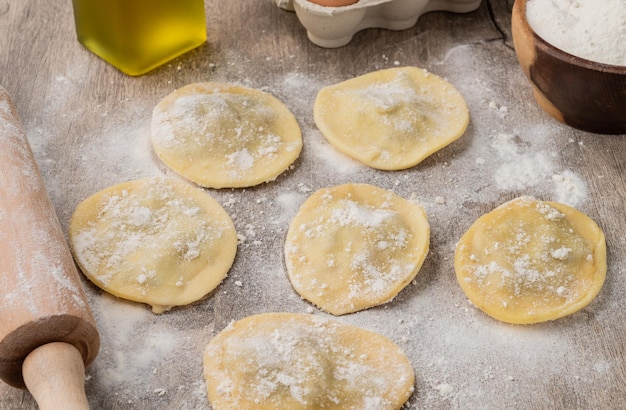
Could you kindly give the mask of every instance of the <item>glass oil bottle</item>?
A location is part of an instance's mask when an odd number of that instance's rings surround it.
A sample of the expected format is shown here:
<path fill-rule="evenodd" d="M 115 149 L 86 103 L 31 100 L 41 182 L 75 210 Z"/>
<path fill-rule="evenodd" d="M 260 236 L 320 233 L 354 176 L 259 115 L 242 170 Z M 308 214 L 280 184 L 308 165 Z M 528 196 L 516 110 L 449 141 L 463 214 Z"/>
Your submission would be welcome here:
<path fill-rule="evenodd" d="M 141 75 L 203 44 L 206 40 L 206 25 L 204 7 L 204 0 L 73 0 L 74 14 L 78 41 L 91 51 L 126 74 L 134 76 Z"/>

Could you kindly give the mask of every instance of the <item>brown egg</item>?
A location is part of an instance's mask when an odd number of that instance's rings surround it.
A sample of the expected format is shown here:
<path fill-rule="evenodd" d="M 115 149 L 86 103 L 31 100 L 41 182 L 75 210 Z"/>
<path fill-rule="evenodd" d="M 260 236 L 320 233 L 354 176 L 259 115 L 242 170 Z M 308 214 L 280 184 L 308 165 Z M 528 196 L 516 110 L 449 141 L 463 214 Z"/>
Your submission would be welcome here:
<path fill-rule="evenodd" d="M 541 108 L 561 122 L 578 129 L 601 134 L 626 134 L 626 66 L 603 64 L 575 56 L 552 45 L 535 33 L 527 21 L 526 12 L 526 0 L 516 0 L 512 11 L 512 35 L 516 54 L 521 67 L 532 87 L 535 99 Z"/>
<path fill-rule="evenodd" d="M 327 7 L 338 7 L 345 6 L 357 3 L 360 0 L 307 0 L 309 1 L 316 4 Z"/>

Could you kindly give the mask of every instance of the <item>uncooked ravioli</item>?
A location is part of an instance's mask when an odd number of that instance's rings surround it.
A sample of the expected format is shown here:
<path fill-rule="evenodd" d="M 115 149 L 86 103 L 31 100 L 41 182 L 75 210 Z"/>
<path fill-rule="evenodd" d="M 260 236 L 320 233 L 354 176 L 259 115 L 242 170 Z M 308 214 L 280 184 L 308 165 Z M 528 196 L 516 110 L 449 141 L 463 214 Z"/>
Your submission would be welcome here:
<path fill-rule="evenodd" d="M 178 89 L 159 102 L 153 111 L 151 130 L 152 145 L 157 156 L 169 167 L 182 176 L 204 187 L 217 188 L 236 188 L 253 186 L 273 180 L 290 166 L 299 156 L 302 146 L 301 130 L 294 116 L 284 104 L 271 95 L 257 90 L 234 85 L 218 83 L 194 83 Z"/>
<path fill-rule="evenodd" d="M 479 218 L 462 237 L 458 243 L 455 256 L 455 268 L 458 282 L 470 301 L 490 316 L 508 323 L 527 324 L 553 320 L 573 313 L 587 306 L 599 292 L 604 282 L 606 273 L 606 246 L 603 232 L 593 220 L 579 211 L 561 203 L 540 201 L 530 197 L 521 197 L 504 204 Z"/>
<path fill-rule="evenodd" d="M 269 410 L 281 409 L 374 410 L 398 410 L 407 401 L 414 389 L 414 372 L 408 359 L 398 346 L 384 336 L 364 329 L 311 315 L 287 313 L 265 313 L 248 317 L 232 323 L 209 342 L 204 352 L 204 371 L 210 404 L 214 410 L 228 409 Z"/>
<path fill-rule="evenodd" d="M 71 219 L 69 227 L 69 238 L 72 252 L 83 273 L 94 283 L 105 291 L 122 298 L 151 305 L 153 312 L 160 313 L 174 306 L 186 305 L 203 297 L 217 287 L 227 274 L 234 260 L 237 248 L 237 237 L 232 220 L 219 203 L 201 189 L 184 182 L 158 178 L 149 178 L 124 183 L 110 187 L 91 196 L 78 205 Z"/>
<path fill-rule="evenodd" d="M 416 276 L 428 252 L 430 231 L 425 212 L 417 203 L 409 201 L 389 191 L 367 184 L 347 184 L 315 191 L 302 205 L 290 225 L 285 244 L 285 256 L 288 275 L 294 289 L 303 297 L 329 313 L 339 315 L 358 311 L 390 301 Z"/>
<path fill-rule="evenodd" d="M 465 131 L 469 122 L 468 108 L 462 95 L 449 82 L 425 70 L 414 67 L 397 67 L 373 72 L 321 89 L 314 103 L 314 119 L 317 126 L 326 139 L 341 152 L 371 167 L 383 170 L 397 170 L 412 167 L 430 155 L 458 139 Z"/>

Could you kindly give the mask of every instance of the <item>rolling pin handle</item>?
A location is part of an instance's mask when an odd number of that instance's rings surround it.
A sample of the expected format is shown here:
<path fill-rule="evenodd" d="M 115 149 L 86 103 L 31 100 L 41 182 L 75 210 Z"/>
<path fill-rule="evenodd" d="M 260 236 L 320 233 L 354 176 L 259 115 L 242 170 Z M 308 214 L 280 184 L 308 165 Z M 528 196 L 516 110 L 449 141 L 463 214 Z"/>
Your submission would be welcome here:
<path fill-rule="evenodd" d="M 26 358 L 23 364 L 23 375 L 26 386 L 37 402 L 40 410 L 55 410 L 59 409 L 70 410 L 89 410 L 89 405 L 84 388 L 85 374 L 85 367 L 80 353 L 73 345 L 61 342 L 55 342 L 43 345 L 32 351 Z"/>

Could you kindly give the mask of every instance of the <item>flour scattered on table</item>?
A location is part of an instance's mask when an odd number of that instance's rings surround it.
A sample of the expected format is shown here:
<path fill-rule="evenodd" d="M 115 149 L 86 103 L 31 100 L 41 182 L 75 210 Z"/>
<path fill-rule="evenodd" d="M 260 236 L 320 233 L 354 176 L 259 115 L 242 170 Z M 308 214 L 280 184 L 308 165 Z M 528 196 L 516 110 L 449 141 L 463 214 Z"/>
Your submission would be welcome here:
<path fill-rule="evenodd" d="M 119 301 L 109 296 L 102 296 L 95 301 L 94 312 L 98 320 L 99 328 L 103 341 L 103 346 L 108 346 L 116 352 L 110 355 L 104 355 L 105 359 L 101 362 L 95 362 L 95 370 L 98 374 L 98 379 L 106 386 L 110 386 L 130 384 L 140 380 L 145 380 L 149 375 L 154 376 L 153 369 L 178 348 L 175 334 L 161 326 L 146 330 L 143 325 L 150 318 L 150 312 L 142 307 Z"/>
<path fill-rule="evenodd" d="M 435 390 L 438 391 L 439 395 L 444 396 L 444 397 L 452 395 L 454 393 L 455 389 L 453 385 L 446 383 L 442 383 L 435 386 L 434 387 Z"/>
<path fill-rule="evenodd" d="M 337 150 L 322 137 L 318 131 L 311 131 L 316 134 L 310 143 L 313 145 L 313 150 L 317 160 L 322 162 L 335 171 L 345 175 L 353 174 L 365 170 L 367 167 L 355 160 Z"/>
<path fill-rule="evenodd" d="M 579 205 L 586 199 L 587 195 L 586 183 L 572 171 L 566 169 L 559 172 L 555 162 L 555 156 L 548 150 L 534 150 L 529 147 L 529 143 L 518 136 L 511 134 L 501 133 L 492 138 L 491 147 L 495 152 L 502 163 L 498 165 L 493 175 L 497 188 L 503 191 L 522 191 L 543 185 L 552 187 L 553 200 L 573 206 Z"/>
<path fill-rule="evenodd" d="M 285 192 L 279 194 L 275 201 L 281 211 L 278 215 L 273 221 L 276 224 L 288 224 L 296 214 L 300 205 L 307 196 L 302 193 L 293 193 Z"/>
<path fill-rule="evenodd" d="M 556 173 L 551 177 L 555 187 L 555 199 L 556 201 L 571 205 L 576 205 L 583 202 L 588 197 L 588 191 L 586 183 L 577 175 L 573 171 L 565 170 L 560 173 Z"/>
<path fill-rule="evenodd" d="M 626 66 L 626 48 L 623 43 L 626 36 L 626 8 L 623 0 L 604 0 L 600 2 L 596 0 L 528 0 L 527 5 L 527 15 L 528 23 L 539 36 L 556 47 L 573 55 L 597 62 L 622 66 Z"/>
<path fill-rule="evenodd" d="M 97 321 L 102 343 L 99 358 L 87 370 L 91 389 L 96 385 L 112 398 L 117 398 L 127 404 L 135 404 L 165 400 L 181 404 L 178 408 L 191 410 L 205 407 L 207 402 L 205 385 L 195 377 L 194 370 L 201 373 L 201 361 L 195 366 L 191 363 L 183 367 L 179 366 L 181 360 L 172 360 L 172 358 L 182 359 L 181 352 L 191 355 L 202 353 L 204 333 L 200 338 L 187 330 L 179 328 L 186 319 L 170 320 L 161 315 L 159 322 L 154 321 L 155 316 L 142 306 L 117 299 L 105 293 L 92 300 L 92 307 Z"/>

